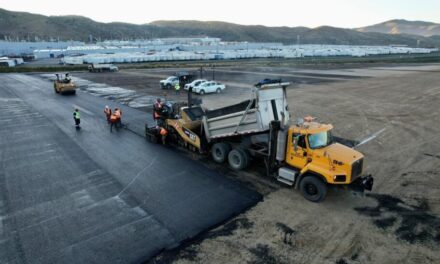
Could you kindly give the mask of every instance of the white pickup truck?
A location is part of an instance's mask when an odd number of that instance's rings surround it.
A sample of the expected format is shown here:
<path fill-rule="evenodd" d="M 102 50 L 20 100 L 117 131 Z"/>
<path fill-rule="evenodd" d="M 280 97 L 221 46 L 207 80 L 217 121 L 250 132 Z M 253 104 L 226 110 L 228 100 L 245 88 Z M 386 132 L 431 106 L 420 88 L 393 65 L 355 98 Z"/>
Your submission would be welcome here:
<path fill-rule="evenodd" d="M 203 95 L 206 93 L 221 93 L 226 87 L 225 85 L 214 81 L 206 81 L 208 82 L 204 82 L 194 88 L 193 87 L 193 92 L 198 94 Z"/>
<path fill-rule="evenodd" d="M 170 89 L 174 88 L 177 83 L 179 83 L 179 78 L 176 76 L 169 76 L 168 78 L 164 80 L 160 80 L 160 83 L 161 89 Z"/>

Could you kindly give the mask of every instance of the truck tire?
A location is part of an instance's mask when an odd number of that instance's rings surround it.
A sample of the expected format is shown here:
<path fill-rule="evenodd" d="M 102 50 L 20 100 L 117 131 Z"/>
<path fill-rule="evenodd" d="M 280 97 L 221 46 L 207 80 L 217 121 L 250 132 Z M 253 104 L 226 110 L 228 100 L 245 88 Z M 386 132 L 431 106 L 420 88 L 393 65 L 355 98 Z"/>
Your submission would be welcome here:
<path fill-rule="evenodd" d="M 171 85 L 170 84 L 166 84 L 166 89 L 171 89 Z"/>
<path fill-rule="evenodd" d="M 206 94 L 205 93 L 205 91 L 204 90 L 200 90 L 199 94 L 202 95 Z"/>
<path fill-rule="evenodd" d="M 219 94 L 220 94 L 222 90 L 219 88 L 217 88 L 216 93 Z"/>
<path fill-rule="evenodd" d="M 222 163 L 225 162 L 226 159 L 228 159 L 228 155 L 231 149 L 231 147 L 229 144 L 222 142 L 220 143 L 218 143 L 214 144 L 211 150 L 212 157 L 214 161 L 218 163 Z"/>
<path fill-rule="evenodd" d="M 323 181 L 316 177 L 309 175 L 305 175 L 307 176 L 303 177 L 300 183 L 299 187 L 302 194 L 304 198 L 312 202 L 318 203 L 324 200 L 326 196 L 327 191 L 327 187 L 325 183 Z"/>
<path fill-rule="evenodd" d="M 228 157 L 228 162 L 231 168 L 235 170 L 240 170 L 244 169 L 248 166 L 249 162 L 249 158 L 247 154 L 244 150 L 237 148 L 229 152 Z"/>
<path fill-rule="evenodd" d="M 245 167 L 242 169 L 246 169 L 249 165 L 250 161 L 250 157 L 248 153 L 248 152 L 241 148 L 238 148 L 239 151 L 242 152 L 242 153 L 245 158 Z"/>

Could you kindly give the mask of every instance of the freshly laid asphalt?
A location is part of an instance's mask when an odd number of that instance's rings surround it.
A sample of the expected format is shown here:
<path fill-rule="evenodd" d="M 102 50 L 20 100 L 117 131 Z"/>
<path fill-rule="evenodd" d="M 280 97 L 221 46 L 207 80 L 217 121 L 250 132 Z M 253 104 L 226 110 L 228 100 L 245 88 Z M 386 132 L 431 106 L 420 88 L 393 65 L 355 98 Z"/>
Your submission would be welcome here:
<path fill-rule="evenodd" d="M 69 96 L 54 94 L 51 82 L 29 75 L 5 74 L 0 77 L 0 263 L 138 263 L 149 259 L 160 251 L 172 248 L 206 230 L 251 207 L 261 199 L 260 195 L 193 160 L 187 158 L 170 148 L 149 143 L 142 137 L 144 124 L 152 119 L 149 114 L 82 92 Z M 124 129 L 110 133 L 103 111 L 105 105 L 122 108 L 123 120 L 130 130 Z M 82 130 L 74 129 L 73 108 L 80 108 Z"/>

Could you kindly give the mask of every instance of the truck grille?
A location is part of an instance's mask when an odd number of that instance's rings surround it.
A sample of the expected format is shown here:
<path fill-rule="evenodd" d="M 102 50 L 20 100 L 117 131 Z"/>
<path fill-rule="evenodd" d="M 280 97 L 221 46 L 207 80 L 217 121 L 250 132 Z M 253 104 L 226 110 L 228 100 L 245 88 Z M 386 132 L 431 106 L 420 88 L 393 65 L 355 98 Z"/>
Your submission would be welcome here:
<path fill-rule="evenodd" d="M 352 172 L 351 177 L 352 181 L 358 177 L 362 173 L 363 163 L 363 158 L 360 159 L 356 161 L 352 164 Z"/>

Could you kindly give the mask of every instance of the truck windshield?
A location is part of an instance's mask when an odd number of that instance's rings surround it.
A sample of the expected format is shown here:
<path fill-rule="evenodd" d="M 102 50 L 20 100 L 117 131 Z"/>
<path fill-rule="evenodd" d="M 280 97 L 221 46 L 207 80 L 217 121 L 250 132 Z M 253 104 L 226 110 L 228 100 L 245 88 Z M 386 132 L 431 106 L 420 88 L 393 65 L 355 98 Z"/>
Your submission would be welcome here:
<path fill-rule="evenodd" d="M 311 135 L 308 136 L 309 145 L 311 149 L 323 148 L 331 144 L 332 142 L 332 137 L 330 131 L 326 131 L 324 132 L 323 132 Z"/>

